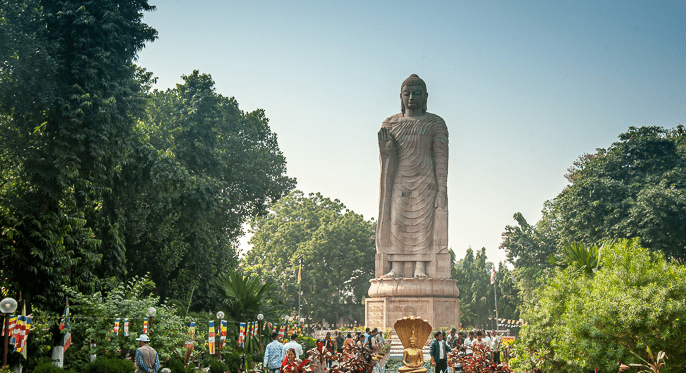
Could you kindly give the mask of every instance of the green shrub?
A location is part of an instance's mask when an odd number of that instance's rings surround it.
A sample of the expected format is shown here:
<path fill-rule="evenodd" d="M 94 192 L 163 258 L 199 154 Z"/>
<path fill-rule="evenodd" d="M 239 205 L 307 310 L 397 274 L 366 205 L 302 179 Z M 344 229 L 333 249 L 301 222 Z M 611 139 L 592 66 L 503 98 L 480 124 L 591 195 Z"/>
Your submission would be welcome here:
<path fill-rule="evenodd" d="M 57 367 L 51 363 L 49 362 L 45 362 L 38 365 L 34 368 L 32 372 L 35 373 L 63 373 L 68 372 L 68 371 L 62 368 Z"/>
<path fill-rule="evenodd" d="M 135 373 L 135 368 L 134 363 L 128 360 L 113 358 L 109 359 L 101 358 L 102 359 L 97 359 L 87 365 L 83 373 Z"/>
<path fill-rule="evenodd" d="M 184 365 L 183 364 L 181 360 L 177 358 L 171 358 L 166 364 L 165 362 L 165 367 L 170 369 L 172 373 L 185 373 Z"/>
<path fill-rule="evenodd" d="M 227 371 L 228 370 L 232 372 L 238 371 L 238 369 L 241 364 L 241 354 L 235 350 L 230 351 L 222 352 L 222 357 L 228 367 Z"/>
<path fill-rule="evenodd" d="M 210 362 L 209 367 L 209 373 L 223 373 L 228 370 L 228 366 L 224 363 L 220 361 L 214 360 Z"/>

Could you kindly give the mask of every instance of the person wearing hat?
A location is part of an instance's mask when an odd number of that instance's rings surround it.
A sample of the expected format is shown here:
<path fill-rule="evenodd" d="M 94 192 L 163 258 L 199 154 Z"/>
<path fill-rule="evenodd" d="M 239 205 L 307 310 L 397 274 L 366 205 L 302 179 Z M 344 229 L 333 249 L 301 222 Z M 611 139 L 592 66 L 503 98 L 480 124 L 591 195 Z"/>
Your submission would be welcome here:
<path fill-rule="evenodd" d="M 146 334 L 142 334 L 135 340 L 139 342 L 139 347 L 135 353 L 135 357 L 136 373 L 157 373 L 160 366 L 157 352 L 147 344 L 151 341 Z"/>

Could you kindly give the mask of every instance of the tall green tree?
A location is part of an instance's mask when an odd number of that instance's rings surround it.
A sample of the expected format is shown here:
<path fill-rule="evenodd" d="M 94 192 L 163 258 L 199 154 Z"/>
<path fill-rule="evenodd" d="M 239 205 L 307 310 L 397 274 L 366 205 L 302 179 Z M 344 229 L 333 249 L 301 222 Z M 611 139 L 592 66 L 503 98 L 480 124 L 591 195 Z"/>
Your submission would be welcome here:
<path fill-rule="evenodd" d="M 512 282 L 512 275 L 503 263 L 499 263 L 496 278 L 495 285 L 491 285 L 491 276 L 493 269 L 493 264 L 487 261 L 485 248 L 475 251 L 469 247 L 464 258 L 459 260 L 455 263 L 452 278 L 457 280 L 457 286 L 460 292 L 461 323 L 465 326 L 479 326 L 486 327 L 496 323 L 489 320 L 489 316 L 495 317 L 496 301 L 494 291 L 497 291 L 498 313 L 499 318 L 516 319 L 518 315 L 518 293 Z"/>
<path fill-rule="evenodd" d="M 535 302 L 535 289 L 542 284 L 551 266 L 547 259 L 558 252 L 557 247 L 556 233 L 551 222 L 549 211 L 551 207 L 550 203 L 546 202 L 542 219 L 534 225 L 529 224 L 520 212 L 513 215 L 518 225 L 506 226 L 505 231 L 502 235 L 503 239 L 500 248 L 506 250 L 508 261 L 514 265 L 513 274 L 519 294 L 519 298 L 525 302 Z"/>
<path fill-rule="evenodd" d="M 131 144 L 133 126 L 137 116 L 143 113 L 145 96 L 133 62 L 146 42 L 156 39 L 156 31 L 142 22 L 143 12 L 155 9 L 144 0 L 135 0 L 124 3 L 112 0 L 92 1 L 28 1 L 3 1 L 0 5 L 0 118 L 0 154 L 3 164 L 0 192 L 0 262 L 9 281 L 32 304 L 55 310 L 61 309 L 64 299 L 62 285 L 69 284 L 86 291 L 97 285 L 99 276 L 123 276 L 124 251 L 121 227 L 116 213 L 117 205 L 111 197 L 115 182 Z"/>
<path fill-rule="evenodd" d="M 640 238 L 642 246 L 663 252 L 669 257 L 686 259 L 686 132 L 682 125 L 670 130 L 659 127 L 632 127 L 607 149 L 598 149 L 595 154 L 581 156 L 567 175 L 570 185 L 552 201 L 552 215 L 555 222 L 555 228 L 559 233 L 558 243 L 563 244 L 578 241 L 588 245 L 605 239 L 626 238 Z"/>
<path fill-rule="evenodd" d="M 242 225 L 252 217 L 265 214 L 268 206 L 293 189 L 295 180 L 286 176 L 286 161 L 278 146 L 276 134 L 271 131 L 263 110 L 248 112 L 241 111 L 236 100 L 216 93 L 211 76 L 194 71 L 172 90 L 152 92 L 146 115 L 136 126 L 137 141 L 134 151 L 122 168 L 119 196 L 122 216 L 126 216 L 124 234 L 128 272 L 135 274 L 149 273 L 158 286 L 160 296 L 192 303 L 191 310 L 214 309 L 208 296 L 215 291 L 208 280 L 223 272 L 237 267 L 237 238 L 243 234 Z"/>
<path fill-rule="evenodd" d="M 584 156 L 575 165 L 567 176 L 571 184 L 553 201 L 561 242 L 579 241 L 588 244 L 609 238 L 640 238 L 643 246 L 664 252 L 668 257 L 686 258 L 686 149 L 684 145 L 686 133 L 681 125 L 671 131 L 658 127 L 632 127 L 607 149 L 600 149 L 591 156 Z"/>
<path fill-rule="evenodd" d="M 268 215 L 254 219 L 250 225 L 254 235 L 250 241 L 254 248 L 245 255 L 244 264 L 247 272 L 254 273 L 279 285 L 274 294 L 289 312 L 298 312 L 298 281 L 299 265 L 302 260 L 301 286 L 302 290 L 302 315 L 317 321 L 324 319 L 328 322 L 338 322 L 342 320 L 361 320 L 364 316 L 363 300 L 369 288 L 369 281 L 374 275 L 374 222 L 365 220 L 362 216 L 349 210 L 339 201 L 326 198 L 319 194 L 306 195 L 296 190 L 275 204 Z"/>

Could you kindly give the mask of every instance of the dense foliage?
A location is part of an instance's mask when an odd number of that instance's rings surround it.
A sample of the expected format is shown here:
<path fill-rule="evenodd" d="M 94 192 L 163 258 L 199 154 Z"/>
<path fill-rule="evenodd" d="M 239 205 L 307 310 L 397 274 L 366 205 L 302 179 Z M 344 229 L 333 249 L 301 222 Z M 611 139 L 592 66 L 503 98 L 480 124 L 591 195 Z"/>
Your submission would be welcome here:
<path fill-rule="evenodd" d="M 71 329 L 73 345 L 65 353 L 66 367 L 76 367 L 80 372 L 88 362 L 91 354 L 101 357 L 122 359 L 132 355 L 139 344 L 134 339 L 143 332 L 143 322 L 149 307 L 156 307 L 157 314 L 150 322 L 148 332 L 152 340 L 150 345 L 157 350 L 161 361 L 171 357 L 173 348 L 182 346 L 187 337 L 186 334 L 190 319 L 179 315 L 175 309 L 163 303 L 161 305 L 159 297 L 150 294 L 155 285 L 149 278 L 135 278 L 111 289 L 105 294 L 98 292 L 91 294 L 85 294 L 66 288 L 72 302 L 71 311 L 77 315 L 88 315 L 72 319 Z M 197 330 L 196 336 L 200 347 L 204 345 L 205 330 Z M 114 318 L 120 318 L 119 334 L 114 335 Z M 129 318 L 129 336 L 124 336 L 124 319 Z"/>
<path fill-rule="evenodd" d="M 109 359 L 104 359 L 100 358 L 86 365 L 85 370 L 84 368 L 83 373 L 135 373 L 135 367 L 133 362 L 128 360 L 118 359 L 113 358 Z"/>
<path fill-rule="evenodd" d="M 349 210 L 339 201 L 326 198 L 319 194 L 304 195 L 301 191 L 294 191 L 274 205 L 269 215 L 254 219 L 251 226 L 254 235 L 250 242 L 254 247 L 245 257 L 246 270 L 257 274 L 263 279 L 273 281 L 279 285 L 273 293 L 275 299 L 284 304 L 287 310 L 298 311 L 298 267 L 302 258 L 302 315 L 318 322 L 322 320 L 337 323 L 341 320 L 364 320 L 364 307 L 362 302 L 369 288 L 369 280 L 374 274 L 374 223 Z"/>
<path fill-rule="evenodd" d="M 63 284 L 87 292 L 105 289 L 108 277 L 120 280 L 150 272 L 160 296 L 176 299 L 196 310 L 209 307 L 207 296 L 214 290 L 206 279 L 237 265 L 235 249 L 242 224 L 252 217 L 266 212 L 267 206 L 292 189 L 295 181 L 285 175 L 285 161 L 263 111 L 242 112 L 235 99 L 216 94 L 211 76 L 194 72 L 174 89 L 150 93 L 153 76 L 133 64 L 143 46 L 157 37 L 156 31 L 141 21 L 144 12 L 156 9 L 143 0 L 125 2 L 82 0 L 64 1 L 32 0 L 0 2 L 0 188 L 0 256 L 4 282 L 17 298 L 19 291 L 31 306 L 59 313 L 64 304 Z"/>
<path fill-rule="evenodd" d="M 500 262 L 496 275 L 495 286 L 490 284 L 493 264 L 487 261 L 485 247 L 475 252 L 469 247 L 464 258 L 457 261 L 454 266 L 452 278 L 457 280 L 457 286 L 460 291 L 460 302 L 461 322 L 463 327 L 472 326 L 478 326 L 484 328 L 493 328 L 498 321 L 488 320 L 489 316 L 496 317 L 495 306 L 494 287 L 497 291 L 498 313 L 498 318 L 517 319 L 518 315 L 517 305 L 519 304 L 518 295 L 510 272 L 504 264 Z"/>
<path fill-rule="evenodd" d="M 664 129 L 660 127 L 632 127 L 607 149 L 599 149 L 593 154 L 586 154 L 580 157 L 569 170 L 567 177 L 569 184 L 556 198 L 545 203 L 542 219 L 532 226 L 519 212 L 513 216 L 518 225 L 506 226 L 501 247 L 507 251 L 508 261 L 516 266 L 513 273 L 523 302 L 536 302 L 534 290 L 543 284 L 555 262 L 547 260 L 550 256 L 562 258 L 569 247 L 578 243 L 584 246 L 591 246 L 601 241 L 625 238 L 638 238 L 642 246 L 663 252 L 669 258 L 686 259 L 686 130 L 680 125 L 673 129 Z"/>
<path fill-rule="evenodd" d="M 621 240 L 614 244 L 602 246 L 598 256 L 599 267 L 594 273 L 588 274 L 573 266 L 556 270 L 546 285 L 538 289 L 539 303 L 527 305 L 522 316 L 530 324 L 522 329 L 521 342 L 515 345 L 518 357 L 512 361 L 513 366 L 530 370 L 536 361 L 545 361 L 543 371 L 575 372 L 597 368 L 602 372 L 617 372 L 621 363 L 639 363 L 634 354 L 645 356 L 646 346 L 655 351 L 665 351 L 668 358 L 666 372 L 680 372 L 686 368 L 686 267 L 676 262 L 668 262 L 661 253 L 653 252 L 639 245 L 638 239 L 631 240 Z"/>
<path fill-rule="evenodd" d="M 279 316 L 276 309 L 268 304 L 268 296 L 271 291 L 276 288 L 276 284 L 272 282 L 264 282 L 256 276 L 250 276 L 245 274 L 241 271 L 233 271 L 235 272 L 223 273 L 214 279 L 214 284 L 220 294 L 219 309 L 225 312 L 225 319 L 237 322 L 243 322 L 256 319 L 258 314 L 262 314 L 269 320 L 271 319 L 278 320 Z"/>
<path fill-rule="evenodd" d="M 139 274 L 149 273 L 158 285 L 160 296 L 181 300 L 196 310 L 213 308 L 208 298 L 214 290 L 209 279 L 237 265 L 236 251 L 237 239 L 242 234 L 241 225 L 253 216 L 266 213 L 267 206 L 292 189 L 295 181 L 285 176 L 286 166 L 285 159 L 279 149 L 276 136 L 270 129 L 263 111 L 245 112 L 239 109 L 237 100 L 216 94 L 211 76 L 194 71 L 191 75 L 182 77 L 184 82 L 164 92 L 153 91 L 145 117 L 136 126 L 138 143 L 122 170 L 120 201 L 121 214 L 127 217 L 124 222 L 127 266 L 130 273 Z"/>
<path fill-rule="evenodd" d="M 55 310 L 63 306 L 62 284 L 74 284 L 84 289 L 93 289 L 100 277 L 122 275 L 124 254 L 121 229 L 115 212 L 117 205 L 111 198 L 114 184 L 130 146 L 135 118 L 144 111 L 145 96 L 132 62 L 145 43 L 156 39 L 156 31 L 142 22 L 143 12 L 155 9 L 144 0 L 121 2 L 112 0 L 96 1 L 45 1 L 29 0 L 24 2 L 2 1 L 0 24 L 0 158 L 2 162 L 0 192 L 0 262 L 13 264 L 2 269 L 16 291 L 21 291 L 30 302 Z"/>
<path fill-rule="evenodd" d="M 508 251 L 508 258 L 516 267 L 545 268 L 547 256 L 560 252 L 564 245 L 579 242 L 589 246 L 604 239 L 639 238 L 642 246 L 663 252 L 669 258 L 686 258 L 686 130 L 681 126 L 668 130 L 658 127 L 632 127 L 607 149 L 598 149 L 596 153 L 583 155 L 573 165 L 566 176 L 570 183 L 556 198 L 546 203 L 541 220 L 534 226 L 529 225 L 521 214 L 514 214 L 519 226 L 506 226 L 501 247 Z"/>

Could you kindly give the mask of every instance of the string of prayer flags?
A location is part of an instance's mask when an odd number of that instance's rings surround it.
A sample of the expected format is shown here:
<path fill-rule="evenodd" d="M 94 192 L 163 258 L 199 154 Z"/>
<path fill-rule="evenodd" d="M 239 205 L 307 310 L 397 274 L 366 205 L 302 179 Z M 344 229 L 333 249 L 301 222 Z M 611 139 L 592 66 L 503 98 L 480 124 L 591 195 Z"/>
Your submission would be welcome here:
<path fill-rule="evenodd" d="M 118 335 L 120 327 L 120 320 L 121 319 L 117 318 L 115 320 L 113 332 L 114 332 L 114 335 Z"/>
<path fill-rule="evenodd" d="M 208 338 L 209 350 L 209 354 L 213 355 L 214 353 L 215 355 L 215 334 L 214 321 L 209 321 L 209 334 Z"/>
<path fill-rule="evenodd" d="M 283 322 L 280 326 L 278 334 L 279 339 L 283 339 L 284 338 L 285 330 L 285 326 Z"/>
<path fill-rule="evenodd" d="M 148 317 L 144 318 L 143 327 L 143 334 L 147 334 L 148 330 L 148 318 L 146 318 Z"/>
<path fill-rule="evenodd" d="M 123 330 L 124 336 L 129 336 L 129 322 L 128 318 L 125 318 L 124 323 L 124 328 Z"/>

